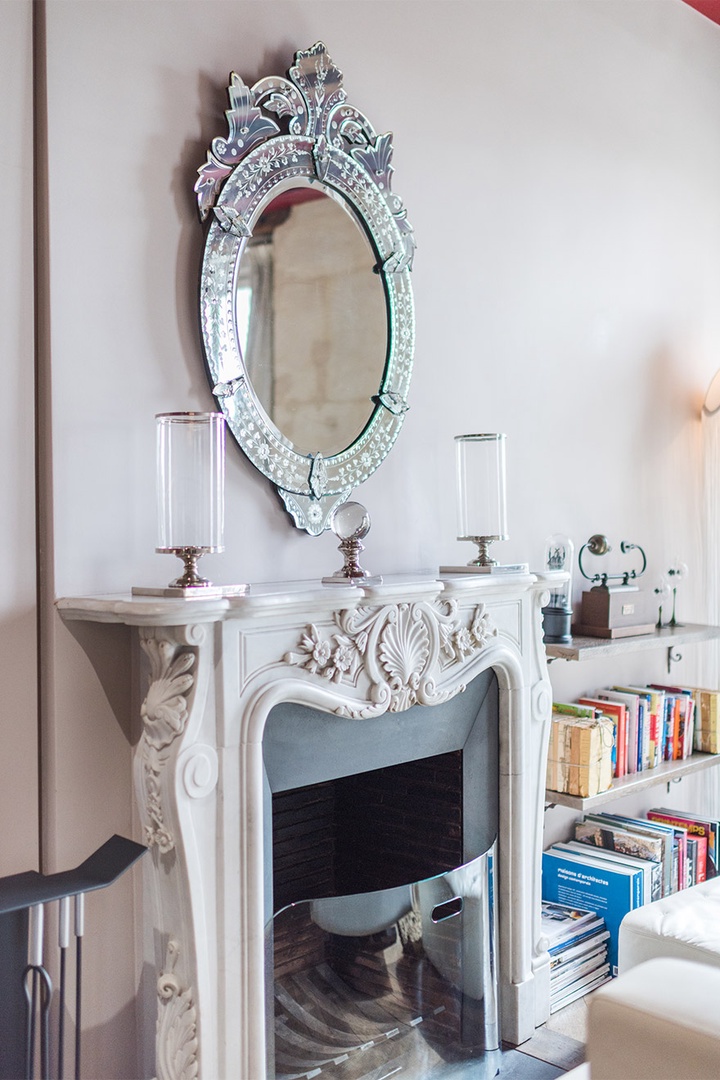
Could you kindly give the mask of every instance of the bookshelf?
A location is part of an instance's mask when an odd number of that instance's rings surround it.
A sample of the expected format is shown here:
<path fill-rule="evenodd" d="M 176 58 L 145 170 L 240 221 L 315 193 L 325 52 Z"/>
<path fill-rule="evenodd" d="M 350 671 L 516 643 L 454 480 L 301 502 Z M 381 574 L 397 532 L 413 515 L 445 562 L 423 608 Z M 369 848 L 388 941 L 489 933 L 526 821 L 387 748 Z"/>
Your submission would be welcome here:
<path fill-rule="evenodd" d="M 671 662 L 678 658 L 672 655 L 677 645 L 689 643 L 698 643 L 720 639 L 720 627 L 708 625 L 687 623 L 679 626 L 658 628 L 649 634 L 613 639 L 579 636 L 574 636 L 568 644 L 545 644 L 548 661 L 559 659 L 571 661 L 581 661 L 614 656 L 624 653 L 665 647 L 668 651 L 668 673 L 671 669 Z"/>
<path fill-rule="evenodd" d="M 672 626 L 663 626 L 661 630 L 655 630 L 650 634 L 639 634 L 635 637 L 573 637 L 567 645 L 545 645 L 545 653 L 548 660 L 599 660 L 604 657 L 615 657 L 624 652 L 638 652 L 645 649 L 667 648 L 667 670 L 670 671 L 670 664 L 677 658 L 672 655 L 676 645 L 696 645 L 702 642 L 713 642 L 720 637 L 720 626 L 709 626 L 695 622 L 688 622 Z"/>
<path fill-rule="evenodd" d="M 673 661 L 681 658 L 673 653 L 680 644 L 705 642 L 720 639 L 720 626 L 690 623 L 657 629 L 650 634 L 613 639 L 576 636 L 567 644 L 545 644 L 548 662 L 554 660 L 583 661 L 662 647 L 668 650 L 668 673 Z M 550 806 L 562 805 L 585 813 L 608 803 L 660 783 L 669 783 L 686 775 L 720 764 L 720 754 L 694 752 L 690 757 L 683 760 L 663 762 L 654 768 L 616 778 L 609 789 L 596 795 L 585 798 L 546 789 L 546 803 Z"/>
<path fill-rule="evenodd" d="M 688 759 L 664 762 L 652 769 L 648 769 L 638 773 L 628 774 L 615 780 L 609 789 L 596 795 L 584 798 L 546 789 L 546 802 L 551 805 L 559 805 L 571 808 L 583 813 L 591 811 L 607 803 L 660 783 L 669 783 L 686 775 L 720 764 L 720 754 L 694 752 Z"/>

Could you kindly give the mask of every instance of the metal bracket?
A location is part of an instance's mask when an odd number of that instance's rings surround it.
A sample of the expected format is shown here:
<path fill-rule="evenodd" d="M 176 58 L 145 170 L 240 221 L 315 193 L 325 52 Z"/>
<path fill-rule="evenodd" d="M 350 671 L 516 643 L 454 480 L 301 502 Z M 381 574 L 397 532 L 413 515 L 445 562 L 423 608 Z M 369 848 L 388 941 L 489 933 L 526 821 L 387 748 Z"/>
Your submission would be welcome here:
<path fill-rule="evenodd" d="M 668 646 L 667 653 L 667 670 L 670 675 L 672 668 L 672 663 L 682 661 L 682 655 L 678 650 L 673 651 L 673 646 Z"/>

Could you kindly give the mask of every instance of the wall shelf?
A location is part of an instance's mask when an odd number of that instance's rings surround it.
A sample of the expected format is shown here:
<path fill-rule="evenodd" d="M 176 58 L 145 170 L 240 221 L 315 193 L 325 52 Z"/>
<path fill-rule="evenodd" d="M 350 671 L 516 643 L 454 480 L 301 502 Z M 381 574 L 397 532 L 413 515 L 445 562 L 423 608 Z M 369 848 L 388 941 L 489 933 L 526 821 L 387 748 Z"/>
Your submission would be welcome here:
<path fill-rule="evenodd" d="M 672 627 L 664 627 L 648 634 L 622 638 L 611 639 L 582 636 L 574 636 L 568 644 L 556 644 L 546 643 L 545 647 L 548 660 L 560 659 L 578 661 L 603 658 L 629 652 L 665 647 L 668 651 L 668 673 L 672 662 L 681 659 L 680 655 L 673 652 L 676 646 L 687 643 L 697 643 L 720 639 L 720 627 L 708 625 L 689 623 Z"/>
<path fill-rule="evenodd" d="M 546 789 L 546 803 L 565 806 L 581 812 L 586 812 L 649 787 L 662 783 L 669 783 L 686 775 L 706 769 L 720 763 L 720 754 L 714 754 L 695 752 L 688 759 L 664 762 L 654 768 L 637 773 L 629 774 L 614 780 L 612 786 L 607 790 L 590 797 L 581 797 Z"/>

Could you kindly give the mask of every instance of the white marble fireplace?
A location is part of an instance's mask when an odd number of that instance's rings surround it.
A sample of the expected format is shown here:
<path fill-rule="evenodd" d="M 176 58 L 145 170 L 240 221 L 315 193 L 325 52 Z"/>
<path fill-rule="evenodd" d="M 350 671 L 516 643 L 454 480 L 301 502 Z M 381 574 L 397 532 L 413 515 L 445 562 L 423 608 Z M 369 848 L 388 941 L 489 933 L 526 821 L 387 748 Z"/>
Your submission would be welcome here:
<path fill-rule="evenodd" d="M 360 724 L 419 705 L 434 706 L 459 695 L 478 674 L 492 668 L 499 687 L 499 832 L 497 854 L 497 901 L 501 1037 L 514 1045 L 525 1041 L 549 1014 L 549 962 L 540 937 L 540 863 L 546 746 L 551 708 L 539 610 L 546 599 L 544 582 L 530 574 L 510 576 L 413 577 L 364 588 L 303 583 L 255 587 L 243 598 L 186 600 L 119 597 L 64 599 L 57 603 L 63 618 L 136 626 L 144 660 L 143 732 L 135 757 L 135 787 L 145 840 L 153 854 L 146 860 L 145 919 L 157 981 L 156 1076 L 162 1080 L 184 1078 L 262 1080 L 266 1075 L 264 928 L 267 912 L 267 783 L 263 760 L 263 730 L 273 707 L 294 702 Z"/>

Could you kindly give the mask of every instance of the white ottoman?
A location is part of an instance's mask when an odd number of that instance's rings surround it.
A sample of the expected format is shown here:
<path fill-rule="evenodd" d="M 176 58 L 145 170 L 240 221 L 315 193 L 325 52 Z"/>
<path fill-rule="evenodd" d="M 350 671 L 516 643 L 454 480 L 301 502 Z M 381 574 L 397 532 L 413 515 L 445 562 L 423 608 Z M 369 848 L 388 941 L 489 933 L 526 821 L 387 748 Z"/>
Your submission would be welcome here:
<path fill-rule="evenodd" d="M 621 973 L 647 960 L 657 957 L 673 957 L 720 966 L 720 876 L 648 904 L 627 914 L 620 925 L 618 952 L 618 968 Z"/>
<path fill-rule="evenodd" d="M 562 1080 L 710 1080 L 720 1076 L 720 971 L 717 967 L 670 958 L 655 958 L 621 975 L 593 993 L 590 998 L 587 1052 L 589 1063 L 565 1075 Z"/>

